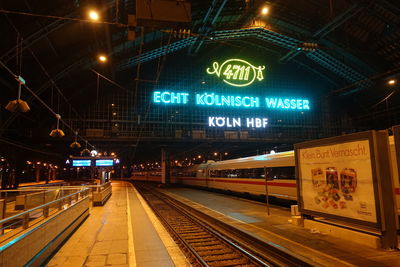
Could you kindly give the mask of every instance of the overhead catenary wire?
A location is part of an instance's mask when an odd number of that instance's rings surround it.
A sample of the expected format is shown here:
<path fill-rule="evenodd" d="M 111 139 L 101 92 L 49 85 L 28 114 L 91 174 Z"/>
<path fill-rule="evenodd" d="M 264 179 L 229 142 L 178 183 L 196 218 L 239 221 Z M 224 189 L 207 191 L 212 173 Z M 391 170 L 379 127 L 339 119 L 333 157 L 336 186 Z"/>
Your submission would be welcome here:
<path fill-rule="evenodd" d="M 54 156 L 55 156 L 62 158 L 63 156 L 61 154 L 44 151 L 40 150 L 27 146 L 27 145 L 16 142 L 14 140 L 10 140 L 3 137 L 0 138 L 0 142 L 1 142 L 17 147 L 27 150 L 32 151 L 38 153 Z"/>
<path fill-rule="evenodd" d="M 396 93 L 396 92 L 394 89 L 390 94 L 385 97 L 380 101 L 372 106 L 372 108 L 376 107 L 377 106 L 385 101 L 387 101 L 392 95 Z"/>
<path fill-rule="evenodd" d="M 23 84 L 26 90 L 30 92 L 45 108 L 50 111 L 51 114 L 55 116 L 53 117 L 57 117 L 58 114 L 41 99 L 30 87 L 25 84 Z M 15 78 L 19 77 L 18 76 L 14 74 L 14 72 L 9 68 L 1 61 L 0 60 L 0 65 L 5 69 Z M 66 121 L 64 121 L 61 116 L 60 120 L 63 124 L 65 126 L 69 129 L 74 133 L 77 132 L 71 127 L 73 126 L 69 125 Z M 78 133 L 78 137 L 82 140 L 86 142 L 92 147 L 94 148 L 94 145 L 90 144 L 87 140 L 80 135 Z"/>
<path fill-rule="evenodd" d="M 128 27 L 128 25 L 126 24 L 119 23 L 115 22 L 99 21 L 92 21 L 94 20 L 76 18 L 66 17 L 51 15 L 40 14 L 25 12 L 0 9 L 0 13 L 9 14 L 20 15 L 38 17 L 53 19 L 62 20 L 68 20 L 82 22 L 94 23 L 111 25 L 115 25 L 121 27 Z"/>
<path fill-rule="evenodd" d="M 95 70 L 91 68 L 90 70 L 105 80 L 109 82 L 117 87 L 126 91 L 128 91 L 128 89 L 127 89 L 114 81 L 98 72 Z"/>
<path fill-rule="evenodd" d="M 71 104 L 66 97 L 62 92 L 43 65 L 42 65 L 40 61 L 36 55 L 30 47 L 28 47 L 30 53 L 40 67 L 51 83 L 53 87 L 52 86 L 52 90 L 55 88 L 58 92 L 63 98 L 64 100 L 70 107 L 77 117 L 78 118 L 82 121 L 83 121 L 83 119 L 76 110 Z M 22 52 L 23 38 L 21 34 L 18 30 L 17 28 L 10 18 L 9 18 L 6 13 L 5 16 L 8 21 L 14 29 L 17 34 L 17 50 L 16 48 L 17 54 L 17 66 L 19 66 L 19 75 L 21 75 L 22 69 Z M 53 102 L 53 91 L 52 92 L 52 101 L 50 102 Z M 53 108 L 53 103 L 52 103 L 51 107 Z M 18 41 L 20 38 L 20 42 Z"/>

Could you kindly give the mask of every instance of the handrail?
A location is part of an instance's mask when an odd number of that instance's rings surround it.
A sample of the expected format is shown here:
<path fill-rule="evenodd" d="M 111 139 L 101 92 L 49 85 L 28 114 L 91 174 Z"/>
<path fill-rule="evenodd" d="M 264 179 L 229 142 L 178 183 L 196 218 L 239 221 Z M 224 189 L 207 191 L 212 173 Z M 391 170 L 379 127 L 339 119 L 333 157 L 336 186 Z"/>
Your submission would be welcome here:
<path fill-rule="evenodd" d="M 41 186 L 41 188 L 37 188 L 40 186 L 35 186 L 34 188 L 38 190 L 40 190 L 42 188 L 50 188 L 54 189 L 59 188 L 67 188 L 76 189 L 77 187 L 82 188 L 80 187 L 95 188 L 108 185 L 111 184 L 111 181 L 110 181 L 100 185 L 86 185 L 68 186 Z M 28 189 L 31 187 L 24 187 L 25 188 L 20 190 Z"/>
<path fill-rule="evenodd" d="M 19 189 L 14 189 L 0 190 L 0 193 L 11 192 L 26 192 L 33 191 L 31 192 L 38 191 L 51 190 L 55 190 L 58 188 L 41 187 L 43 188 L 27 189 L 29 188 Z"/>
<path fill-rule="evenodd" d="M 66 196 L 63 196 L 63 197 L 41 205 L 25 211 L 10 217 L 0 220 L 0 225 L 2 225 L 7 222 L 25 215 L 30 215 L 28 214 L 38 209 L 42 209 L 46 207 L 47 206 L 51 206 L 49 205 L 54 204 L 72 196 L 88 191 L 87 187 L 83 189 L 77 192 L 75 192 Z"/>

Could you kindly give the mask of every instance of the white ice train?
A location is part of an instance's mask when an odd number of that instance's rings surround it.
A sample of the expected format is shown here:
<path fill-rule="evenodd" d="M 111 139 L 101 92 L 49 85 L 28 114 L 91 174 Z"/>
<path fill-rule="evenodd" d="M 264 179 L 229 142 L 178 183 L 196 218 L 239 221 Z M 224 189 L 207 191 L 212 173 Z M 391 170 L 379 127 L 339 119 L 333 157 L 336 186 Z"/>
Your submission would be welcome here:
<path fill-rule="evenodd" d="M 268 196 L 290 200 L 297 200 L 297 193 L 295 175 L 295 160 L 293 151 L 289 151 L 279 153 L 255 156 L 200 164 L 185 168 L 175 169 L 171 172 L 171 183 L 181 184 L 204 188 L 217 189 L 234 192 L 255 195 L 265 195 L 268 189 Z M 400 215 L 400 188 L 397 167 L 396 155 L 393 143 L 393 138 L 389 138 L 390 144 L 392 173 L 397 209 Z M 154 181 L 161 181 L 160 173 L 148 172 L 138 172 L 133 174 L 133 179 L 137 180 Z M 265 181 L 265 173 L 267 176 L 267 184 Z"/>

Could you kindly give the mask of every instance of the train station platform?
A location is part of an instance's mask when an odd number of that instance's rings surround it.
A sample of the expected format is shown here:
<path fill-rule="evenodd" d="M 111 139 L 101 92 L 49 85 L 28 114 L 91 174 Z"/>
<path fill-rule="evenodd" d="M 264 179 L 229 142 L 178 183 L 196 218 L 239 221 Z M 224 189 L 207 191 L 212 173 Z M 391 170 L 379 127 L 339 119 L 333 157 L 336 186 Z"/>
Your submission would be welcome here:
<path fill-rule="evenodd" d="M 129 183 L 121 181 L 112 182 L 112 196 L 104 206 L 96 207 L 91 207 L 90 215 L 53 256 L 51 260 L 47 263 L 47 266 L 152 266 L 189 266 L 186 259 L 181 252 L 179 248 L 165 230 L 154 214 L 133 186 Z"/>
<path fill-rule="evenodd" d="M 307 258 L 317 265 L 326 266 L 400 266 L 400 251 L 387 251 L 379 249 L 375 249 L 335 237 L 321 234 L 316 231 L 311 231 L 302 227 L 292 225 L 289 221 L 291 215 L 289 208 L 280 207 L 274 206 L 270 207 L 270 216 L 267 215 L 266 205 L 262 203 L 227 195 L 201 190 L 186 188 L 165 188 L 158 190 L 194 208 L 256 237 L 276 246 Z"/>

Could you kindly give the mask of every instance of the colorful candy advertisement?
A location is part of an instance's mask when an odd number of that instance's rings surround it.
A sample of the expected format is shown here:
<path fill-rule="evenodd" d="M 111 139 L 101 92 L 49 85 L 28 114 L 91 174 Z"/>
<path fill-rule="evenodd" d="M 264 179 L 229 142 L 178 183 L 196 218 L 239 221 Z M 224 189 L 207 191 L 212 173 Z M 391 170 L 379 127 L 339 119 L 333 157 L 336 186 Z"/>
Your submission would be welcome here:
<path fill-rule="evenodd" d="M 373 223 L 377 223 L 377 219 L 373 181 L 373 175 L 372 171 L 370 149 L 368 140 L 354 141 L 331 145 L 299 149 L 298 152 L 300 191 L 302 197 L 304 209 L 317 212 L 330 214 Z"/>

